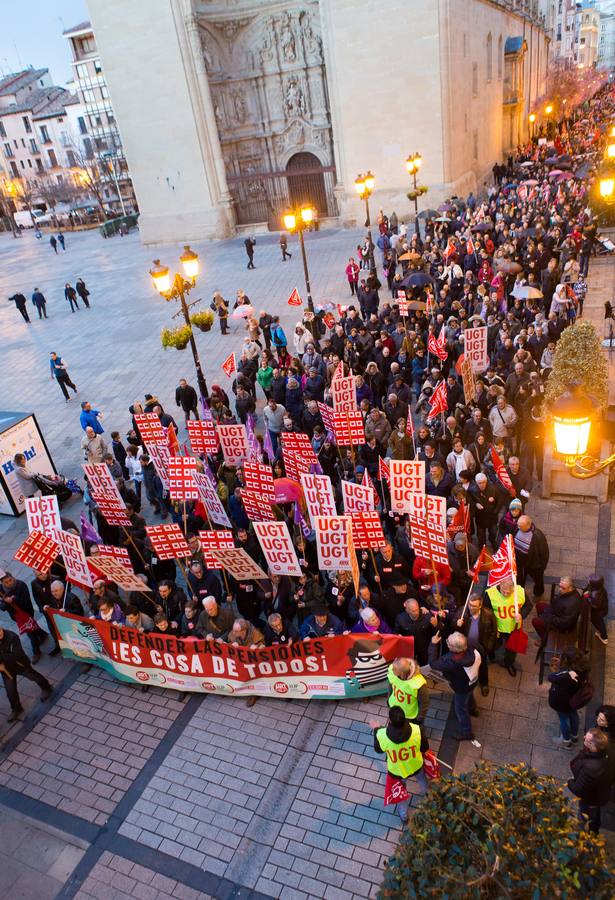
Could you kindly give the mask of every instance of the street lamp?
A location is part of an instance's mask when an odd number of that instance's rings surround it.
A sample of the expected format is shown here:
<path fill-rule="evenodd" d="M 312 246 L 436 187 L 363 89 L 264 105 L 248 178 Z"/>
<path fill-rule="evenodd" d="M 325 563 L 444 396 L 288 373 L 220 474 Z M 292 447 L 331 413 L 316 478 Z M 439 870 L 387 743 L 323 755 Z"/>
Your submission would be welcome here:
<path fill-rule="evenodd" d="M 572 386 L 569 390 L 562 394 L 551 406 L 554 428 L 554 438 L 556 451 L 565 457 L 566 465 L 571 476 L 580 479 L 587 479 L 600 473 L 615 462 L 615 453 L 601 461 L 587 454 L 592 422 L 596 412 L 596 407 L 592 400 L 577 387 Z"/>
<path fill-rule="evenodd" d="M 408 172 L 413 178 L 413 190 L 411 194 L 414 201 L 415 209 L 415 230 L 417 235 L 420 235 L 418 212 L 418 197 L 419 193 L 417 183 L 417 173 L 421 167 L 422 163 L 422 155 L 418 152 L 413 155 L 409 155 L 406 160 L 405 165 Z"/>
<path fill-rule="evenodd" d="M 607 146 L 605 153 L 605 158 L 611 160 L 615 159 L 615 143 L 612 143 Z"/>
<path fill-rule="evenodd" d="M 291 233 L 298 233 L 302 257 L 304 272 L 304 276 L 307 294 L 308 311 L 314 312 L 313 300 L 311 294 L 311 288 L 303 232 L 307 228 L 313 223 L 315 210 L 310 205 L 305 205 L 298 209 L 294 210 L 288 210 L 283 216 L 284 227 Z"/>
<path fill-rule="evenodd" d="M 612 175 L 607 175 L 599 179 L 599 191 L 601 198 L 607 202 L 612 201 L 615 188 L 615 177 Z"/>
<path fill-rule="evenodd" d="M 194 360 L 200 394 L 205 401 L 208 396 L 208 391 L 191 326 L 189 312 L 189 305 L 186 301 L 186 296 L 196 284 L 196 279 L 199 273 L 199 256 L 186 244 L 180 259 L 184 271 L 184 275 L 176 273 L 172 280 L 169 268 L 161 264 L 159 259 L 153 260 L 153 267 L 149 272 L 157 292 L 168 301 L 179 300 L 183 316 L 186 324 L 191 330 L 190 339 L 190 344 Z"/>
<path fill-rule="evenodd" d="M 534 136 L 534 128 L 536 120 L 536 114 L 534 113 L 530 113 L 529 117 L 530 129 L 530 137 L 533 138 Z"/>
<path fill-rule="evenodd" d="M 545 110 L 546 115 L 549 116 L 553 113 L 553 105 L 550 103 L 546 105 Z"/>
<path fill-rule="evenodd" d="M 364 175 L 359 175 L 355 181 L 355 189 L 360 198 L 365 201 L 366 213 L 366 222 L 368 241 L 368 256 L 370 267 L 370 271 L 375 271 L 374 248 L 371 231 L 371 226 L 369 206 L 369 198 L 372 194 L 375 186 L 375 179 L 370 170 Z"/>

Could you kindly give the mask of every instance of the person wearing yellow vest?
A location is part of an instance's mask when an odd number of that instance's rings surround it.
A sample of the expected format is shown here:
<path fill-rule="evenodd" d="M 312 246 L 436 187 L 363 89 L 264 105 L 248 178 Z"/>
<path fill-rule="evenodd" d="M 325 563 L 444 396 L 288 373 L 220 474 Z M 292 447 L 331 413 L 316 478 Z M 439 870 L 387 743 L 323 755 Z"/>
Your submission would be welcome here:
<path fill-rule="evenodd" d="M 512 579 L 506 579 L 498 585 L 486 589 L 486 593 L 497 624 L 500 645 L 504 644 L 511 633 L 522 626 L 521 610 L 525 602 L 525 590 L 519 585 L 515 586 Z M 505 648 L 503 665 L 512 677 L 516 676 L 517 671 L 515 665 L 516 653 Z"/>
<path fill-rule="evenodd" d="M 421 673 L 415 660 L 408 658 L 396 658 L 388 669 L 389 692 L 388 703 L 389 707 L 398 706 L 402 708 L 408 720 L 421 724 L 425 717 L 429 706 L 429 691 L 426 680 Z"/>
<path fill-rule="evenodd" d="M 412 792 L 422 795 L 428 790 L 427 780 L 423 770 L 423 755 L 429 748 L 428 740 L 418 724 L 409 722 L 402 708 L 396 705 L 389 708 L 389 721 L 385 727 L 381 727 L 374 720 L 370 724 L 374 731 L 374 748 L 376 752 L 386 754 L 388 773 L 403 782 L 407 789 L 406 779 L 412 778 L 415 786 Z M 407 820 L 409 800 L 396 803 L 398 813 L 403 822 Z"/>

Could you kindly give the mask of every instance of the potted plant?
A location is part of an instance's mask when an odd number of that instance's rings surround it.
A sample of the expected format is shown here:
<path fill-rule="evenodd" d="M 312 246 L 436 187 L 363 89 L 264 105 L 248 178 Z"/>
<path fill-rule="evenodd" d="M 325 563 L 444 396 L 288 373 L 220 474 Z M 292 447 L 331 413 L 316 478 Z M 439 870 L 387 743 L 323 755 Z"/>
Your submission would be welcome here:
<path fill-rule="evenodd" d="M 192 328 L 188 325 L 184 325 L 174 329 L 163 328 L 161 332 L 161 343 L 164 349 L 171 347 L 180 350 L 185 349 L 189 342 L 192 335 Z"/>
<path fill-rule="evenodd" d="M 214 320 L 214 315 L 212 311 L 206 310 L 194 313 L 190 318 L 191 324 L 203 332 L 209 331 L 212 327 Z"/>
<path fill-rule="evenodd" d="M 554 778 L 540 775 L 524 764 L 500 767 L 482 761 L 474 770 L 458 776 L 447 777 L 433 786 L 421 803 L 404 831 L 395 854 L 389 860 L 378 897 L 399 900 L 449 897 L 458 900 L 560 898 L 590 897 L 594 900 L 612 898 L 615 869 L 609 864 L 602 838 L 581 828 L 567 797 Z"/>
<path fill-rule="evenodd" d="M 545 403 L 547 412 L 557 398 L 567 391 L 571 384 L 577 384 L 590 396 L 595 399 L 601 410 L 605 412 L 608 402 L 608 369 L 604 353 L 594 326 L 590 322 L 582 320 L 564 330 L 557 344 L 551 372 L 547 380 L 545 392 Z"/>

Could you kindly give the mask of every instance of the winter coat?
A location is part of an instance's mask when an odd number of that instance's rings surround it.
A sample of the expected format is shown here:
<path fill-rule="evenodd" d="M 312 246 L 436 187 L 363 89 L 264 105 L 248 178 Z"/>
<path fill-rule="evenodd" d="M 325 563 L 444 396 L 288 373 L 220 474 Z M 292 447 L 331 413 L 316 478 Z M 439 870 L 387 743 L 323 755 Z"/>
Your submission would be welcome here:
<path fill-rule="evenodd" d="M 575 589 L 566 593 L 560 593 L 555 595 L 551 604 L 546 608 L 542 614 L 542 618 L 547 625 L 548 629 L 563 632 L 567 632 L 573 629 L 576 625 L 581 609 L 581 597 L 578 591 Z"/>
<path fill-rule="evenodd" d="M 549 706 L 554 710 L 558 712 L 571 712 L 570 700 L 587 679 L 586 673 L 579 673 L 579 677 L 577 681 L 572 678 L 568 669 L 556 672 L 549 673 L 548 678 L 550 685 L 548 698 Z"/>
<path fill-rule="evenodd" d="M 609 767 L 606 752 L 592 752 L 584 748 L 570 763 L 573 776 L 568 782 L 568 788 L 585 804 L 591 806 L 603 806 L 609 801 L 611 785 Z"/>
<path fill-rule="evenodd" d="M 472 691 L 478 676 L 478 669 L 481 659 L 480 652 L 468 649 L 463 653 L 446 652 L 440 659 L 437 658 L 438 648 L 436 644 L 430 642 L 428 657 L 431 668 L 442 673 L 455 693 L 466 694 Z"/>

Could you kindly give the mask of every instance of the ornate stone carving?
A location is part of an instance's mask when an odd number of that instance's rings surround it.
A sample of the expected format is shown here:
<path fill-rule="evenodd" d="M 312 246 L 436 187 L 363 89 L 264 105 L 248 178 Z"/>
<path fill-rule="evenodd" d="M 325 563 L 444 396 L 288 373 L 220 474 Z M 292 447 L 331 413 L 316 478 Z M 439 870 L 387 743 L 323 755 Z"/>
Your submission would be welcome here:
<path fill-rule="evenodd" d="M 233 119 L 239 124 L 243 124 L 248 118 L 248 109 L 242 88 L 236 87 L 231 90 L 230 96 L 233 112 Z"/>
<path fill-rule="evenodd" d="M 279 23 L 280 46 L 281 46 L 283 60 L 287 63 L 292 63 L 297 60 L 296 45 L 295 38 L 292 27 L 292 19 L 287 11 L 282 17 Z"/>
<path fill-rule="evenodd" d="M 239 18 L 237 19 L 228 19 L 220 21 L 214 21 L 211 23 L 221 34 L 229 44 L 232 43 L 235 37 L 251 20 L 250 18 Z"/>
<path fill-rule="evenodd" d="M 285 110 L 287 118 L 300 117 L 304 116 L 305 112 L 305 105 L 303 92 L 298 78 L 292 76 L 285 82 L 284 98 Z"/>
<path fill-rule="evenodd" d="M 304 11 L 299 15 L 299 20 L 303 39 L 306 58 L 311 58 L 319 62 L 322 60 L 322 42 L 320 37 L 314 33 L 312 25 L 312 18 L 309 12 Z"/>

